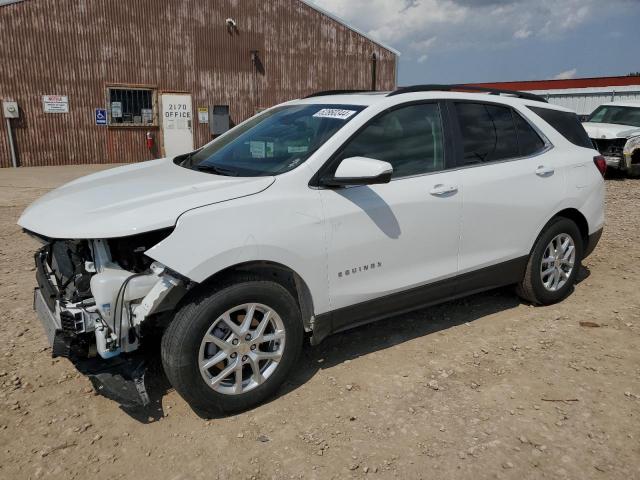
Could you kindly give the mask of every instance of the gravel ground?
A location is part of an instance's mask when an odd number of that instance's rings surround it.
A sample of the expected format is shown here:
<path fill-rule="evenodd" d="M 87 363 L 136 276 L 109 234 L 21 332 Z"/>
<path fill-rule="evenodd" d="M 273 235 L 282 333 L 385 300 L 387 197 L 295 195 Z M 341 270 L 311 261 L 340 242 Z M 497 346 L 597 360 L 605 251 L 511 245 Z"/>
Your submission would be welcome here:
<path fill-rule="evenodd" d="M 505 478 L 640 479 L 640 180 L 607 179 L 607 227 L 597 251 L 588 259 L 574 294 L 561 304 L 537 309 L 521 303 L 508 288 L 396 317 L 329 338 L 317 348 L 306 347 L 293 377 L 270 403 L 242 414 L 211 420 L 199 419 L 156 370 L 151 378 L 152 409 L 125 413 L 115 403 L 93 393 L 90 383 L 64 359 L 52 360 L 42 329 L 31 309 L 34 280 L 32 256 L 37 245 L 14 224 L 24 207 L 51 188 L 102 166 L 0 169 L 0 478 L 165 478 L 169 479 L 262 478 Z"/>

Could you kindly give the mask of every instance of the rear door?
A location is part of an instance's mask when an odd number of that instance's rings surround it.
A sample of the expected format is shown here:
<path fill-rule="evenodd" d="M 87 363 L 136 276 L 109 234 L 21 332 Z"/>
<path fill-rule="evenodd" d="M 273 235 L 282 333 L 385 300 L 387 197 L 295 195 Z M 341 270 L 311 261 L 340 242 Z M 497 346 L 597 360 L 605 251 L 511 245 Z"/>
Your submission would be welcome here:
<path fill-rule="evenodd" d="M 565 189 L 564 172 L 547 139 L 523 115 L 506 105 L 488 103 L 451 101 L 449 106 L 457 121 L 457 157 L 463 194 L 462 218 L 459 269 L 461 274 L 475 271 L 475 274 L 460 276 L 460 288 L 466 290 L 504 284 L 519 280 L 526 257 L 529 253 L 533 236 L 564 196 Z"/>
<path fill-rule="evenodd" d="M 454 276 L 457 270 L 458 239 L 460 232 L 461 195 L 457 171 L 450 170 L 451 148 L 447 147 L 444 133 L 442 105 L 433 102 L 405 105 L 383 113 L 372 120 L 349 140 L 333 161 L 334 169 L 343 158 L 362 156 L 387 161 L 392 164 L 394 171 L 391 182 L 387 184 L 319 190 L 325 213 L 329 271 L 329 289 L 331 308 L 335 310 L 376 299 L 384 301 L 350 309 L 348 315 L 334 316 L 334 329 L 415 305 L 428 302 L 430 295 L 445 296 L 453 291 L 452 284 L 440 285 L 427 294 L 418 287 Z"/>

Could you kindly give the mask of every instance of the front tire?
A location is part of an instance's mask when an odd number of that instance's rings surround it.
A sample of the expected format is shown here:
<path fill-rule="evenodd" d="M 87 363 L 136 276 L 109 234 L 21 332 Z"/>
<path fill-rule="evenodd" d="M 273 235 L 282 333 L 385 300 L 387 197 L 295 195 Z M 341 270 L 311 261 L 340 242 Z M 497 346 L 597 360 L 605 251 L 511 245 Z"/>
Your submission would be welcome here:
<path fill-rule="evenodd" d="M 245 410 L 258 404 L 274 394 L 289 374 L 301 350 L 303 335 L 301 316 L 297 303 L 288 290 L 275 282 L 252 279 L 222 287 L 212 293 L 201 288 L 187 299 L 164 334 L 162 341 L 162 360 L 165 372 L 171 384 L 196 412 L 205 416 L 224 414 Z"/>
<path fill-rule="evenodd" d="M 548 305 L 559 302 L 568 296 L 572 291 L 579 271 L 584 250 L 583 241 L 579 228 L 572 220 L 562 217 L 557 217 L 548 224 L 538 238 L 530 255 L 523 278 L 516 291 L 523 299 L 534 304 L 543 305 Z"/>

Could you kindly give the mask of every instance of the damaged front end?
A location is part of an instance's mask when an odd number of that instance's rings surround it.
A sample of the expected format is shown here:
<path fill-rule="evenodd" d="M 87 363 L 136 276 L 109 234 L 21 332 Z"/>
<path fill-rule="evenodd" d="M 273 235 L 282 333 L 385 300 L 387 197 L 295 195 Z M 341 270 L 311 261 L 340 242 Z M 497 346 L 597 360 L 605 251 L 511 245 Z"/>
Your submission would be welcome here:
<path fill-rule="evenodd" d="M 144 379 L 146 369 L 144 343 L 150 332 L 163 327 L 163 323 L 190 286 L 189 281 L 148 257 L 143 253 L 170 235 L 172 229 L 165 229 L 116 239 L 70 240 L 47 239 L 34 235 L 45 244 L 35 255 L 37 286 L 34 293 L 34 307 L 46 331 L 52 350 L 52 356 L 69 358 L 80 372 L 88 376 L 97 392 L 117 401 L 125 407 L 147 405 L 149 401 Z"/>

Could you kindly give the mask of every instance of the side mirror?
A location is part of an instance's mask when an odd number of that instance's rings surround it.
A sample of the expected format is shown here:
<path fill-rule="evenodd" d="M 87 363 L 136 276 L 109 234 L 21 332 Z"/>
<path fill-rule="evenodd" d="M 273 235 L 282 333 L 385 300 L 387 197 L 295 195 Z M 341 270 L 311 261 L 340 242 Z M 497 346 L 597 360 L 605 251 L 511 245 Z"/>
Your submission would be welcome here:
<path fill-rule="evenodd" d="M 333 177 L 325 179 L 322 183 L 328 186 L 340 186 L 367 185 L 389 183 L 394 169 L 390 163 L 384 161 L 363 157 L 350 157 L 341 161 Z"/>

